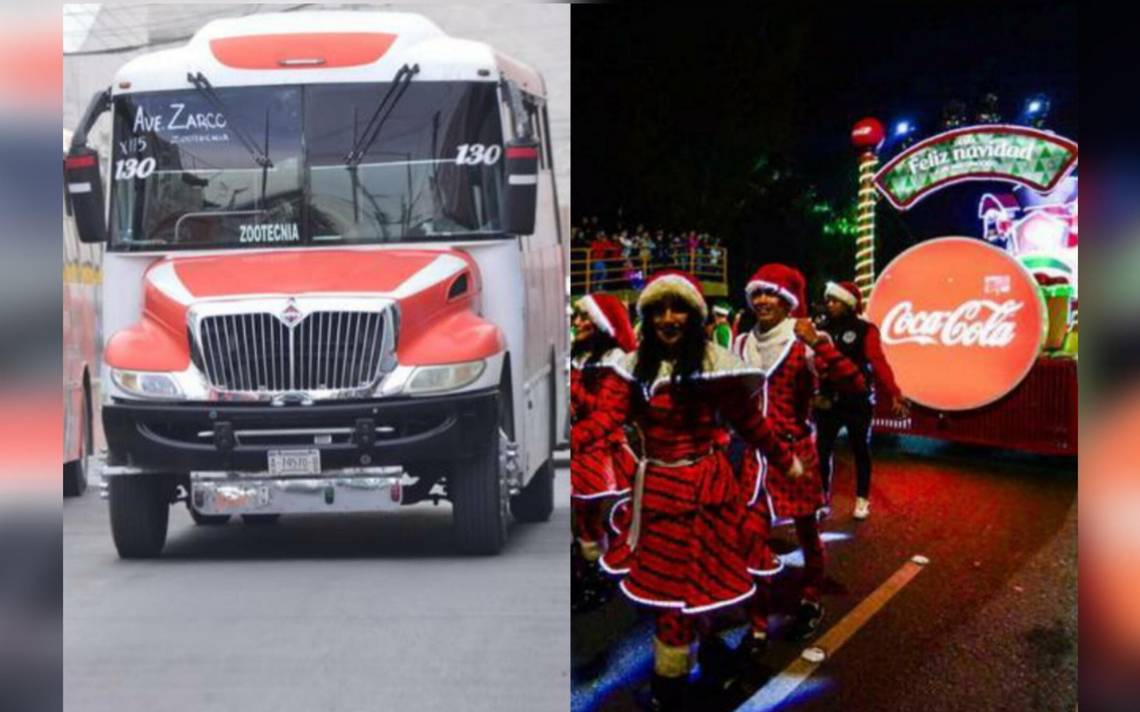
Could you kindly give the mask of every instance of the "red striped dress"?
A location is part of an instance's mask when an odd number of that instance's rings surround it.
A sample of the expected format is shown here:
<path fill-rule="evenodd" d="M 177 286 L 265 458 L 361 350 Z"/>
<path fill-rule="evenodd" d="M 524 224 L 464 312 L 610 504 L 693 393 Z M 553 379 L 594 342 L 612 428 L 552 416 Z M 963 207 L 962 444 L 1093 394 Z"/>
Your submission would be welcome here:
<path fill-rule="evenodd" d="M 742 482 L 749 492 L 747 529 L 753 534 L 749 539 L 755 543 L 749 556 L 750 569 L 759 574 L 767 558 L 764 543 L 771 515 L 780 518 L 793 518 L 812 515 L 824 502 L 813 428 L 811 424 L 811 401 L 817 389 L 817 379 L 823 378 L 843 390 L 862 388 L 864 381 L 858 366 L 844 357 L 830 342 L 822 341 L 812 350 L 796 338 L 786 348 L 782 358 L 768 371 L 759 405 L 781 440 L 787 442 L 801 461 L 805 473 L 799 478 L 790 478 L 783 467 L 772 466 L 762 452 L 752 449 L 745 456 L 741 474 Z M 736 341 L 737 354 L 743 356 L 746 334 Z"/>
<path fill-rule="evenodd" d="M 578 499 L 591 499 L 618 496 L 628 493 L 636 464 L 636 459 L 628 444 L 622 423 L 606 433 L 595 433 L 591 439 L 572 439 L 571 476 L 571 496 Z M 597 407 L 600 394 L 608 381 L 621 378 L 615 370 L 607 366 L 621 360 L 626 354 L 619 349 L 611 349 L 596 364 L 586 365 L 583 359 L 571 363 L 571 406 L 572 432 L 580 427 L 578 423 L 587 421 Z"/>
<path fill-rule="evenodd" d="M 790 453 L 772 436 L 753 394 L 758 383 L 756 370 L 749 370 L 728 351 L 709 343 L 703 371 L 694 377 L 692 389 L 685 398 L 670 382 L 667 363 L 647 393 L 632 380 L 637 354 L 630 354 L 618 368 L 625 378 L 608 381 L 594 415 L 573 436 L 587 440 L 632 417 L 643 437 L 646 458 L 641 479 L 640 514 L 635 523 L 638 539 L 632 548 L 628 535 L 602 557 L 603 566 L 612 573 L 628 574 L 620 584 L 626 596 L 639 603 L 695 614 L 743 601 L 756 590 L 748 574 L 740 537 L 745 504 L 737 479 L 722 449 L 716 446 L 724 418 L 747 440 L 761 447 L 784 466 L 790 465 Z"/>

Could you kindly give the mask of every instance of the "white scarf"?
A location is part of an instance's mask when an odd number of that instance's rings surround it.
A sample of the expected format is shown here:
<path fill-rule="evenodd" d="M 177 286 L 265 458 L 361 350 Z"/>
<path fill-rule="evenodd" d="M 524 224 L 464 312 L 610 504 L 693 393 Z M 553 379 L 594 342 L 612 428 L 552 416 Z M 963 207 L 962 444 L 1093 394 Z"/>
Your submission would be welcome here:
<path fill-rule="evenodd" d="M 777 364 L 789 342 L 796 338 L 794 331 L 796 320 L 791 318 L 787 318 L 780 323 L 766 332 L 761 332 L 759 325 L 754 328 L 744 343 L 744 359 L 749 366 L 757 366 L 766 372 L 770 372 Z"/>

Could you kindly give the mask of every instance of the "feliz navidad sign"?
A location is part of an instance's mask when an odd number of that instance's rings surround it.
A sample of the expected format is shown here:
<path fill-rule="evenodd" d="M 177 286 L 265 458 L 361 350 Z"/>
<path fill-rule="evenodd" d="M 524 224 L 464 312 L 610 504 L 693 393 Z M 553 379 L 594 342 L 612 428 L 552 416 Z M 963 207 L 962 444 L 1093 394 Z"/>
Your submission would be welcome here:
<path fill-rule="evenodd" d="M 1041 130 L 1026 127 L 1003 125 L 987 125 L 952 130 L 922 141 L 896 156 L 875 175 L 874 182 L 879 191 L 899 210 L 909 209 L 926 195 L 949 184 L 970 180 L 1003 180 L 1020 184 L 1040 193 L 1049 192 L 1077 163 L 1077 143 Z"/>

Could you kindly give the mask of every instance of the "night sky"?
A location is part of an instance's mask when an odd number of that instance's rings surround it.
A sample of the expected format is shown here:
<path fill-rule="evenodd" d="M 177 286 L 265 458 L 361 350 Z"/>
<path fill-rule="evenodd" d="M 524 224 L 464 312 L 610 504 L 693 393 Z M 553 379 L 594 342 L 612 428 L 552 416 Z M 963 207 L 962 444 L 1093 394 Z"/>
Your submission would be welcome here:
<path fill-rule="evenodd" d="M 942 107 L 953 98 L 965 103 L 970 124 L 985 93 L 996 93 L 1003 120 L 1017 124 L 1028 97 L 1042 92 L 1051 100 L 1048 128 L 1077 141 L 1077 13 L 1075 4 L 1010 7 L 958 3 L 939 8 L 869 10 L 865 2 L 857 12 L 797 5 L 781 10 L 737 8 L 704 12 L 694 9 L 576 6 L 573 13 L 573 116 L 575 140 L 572 206 L 575 217 L 595 214 L 612 227 L 621 208 L 630 227 L 640 222 L 666 227 L 706 229 L 725 236 L 737 259 L 731 260 L 735 281 L 762 261 L 779 260 L 799 265 L 814 280 L 852 266 L 820 237 L 818 224 L 805 219 L 804 206 L 824 199 L 839 209 L 853 200 L 856 188 L 855 154 L 848 139 L 853 123 L 864 116 L 877 116 L 891 130 L 896 120 L 906 118 L 917 124 L 917 140 L 941 131 Z M 878 264 L 919 239 L 958 232 L 978 234 L 977 197 L 983 190 L 1007 187 L 976 183 L 937 194 L 903 216 L 880 202 Z M 880 157 L 885 162 L 898 148 L 887 143 Z"/>

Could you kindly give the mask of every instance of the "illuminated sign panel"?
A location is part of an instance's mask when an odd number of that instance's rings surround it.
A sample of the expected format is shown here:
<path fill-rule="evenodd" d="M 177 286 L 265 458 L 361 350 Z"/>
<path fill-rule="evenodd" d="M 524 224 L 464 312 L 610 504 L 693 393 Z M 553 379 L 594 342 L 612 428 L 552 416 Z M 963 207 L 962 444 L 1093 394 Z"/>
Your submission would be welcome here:
<path fill-rule="evenodd" d="M 909 209 L 926 195 L 944 186 L 967 180 L 1004 180 L 1020 184 L 1039 192 L 1049 192 L 1077 163 L 1077 143 L 1043 131 L 1025 127 L 1001 125 L 988 125 L 953 130 L 922 141 L 896 156 L 875 175 L 874 182 L 879 191 L 899 210 Z"/>
<path fill-rule="evenodd" d="M 889 264 L 876 283 L 867 309 L 868 319 L 880 327 L 883 350 L 904 395 L 918 404 L 945 411 L 970 410 L 996 401 L 1018 385 L 1035 362 L 1042 344 L 1046 321 L 1045 307 L 1036 282 L 1018 261 L 1003 251 L 975 238 L 949 237 L 927 241 L 905 251 Z"/>

